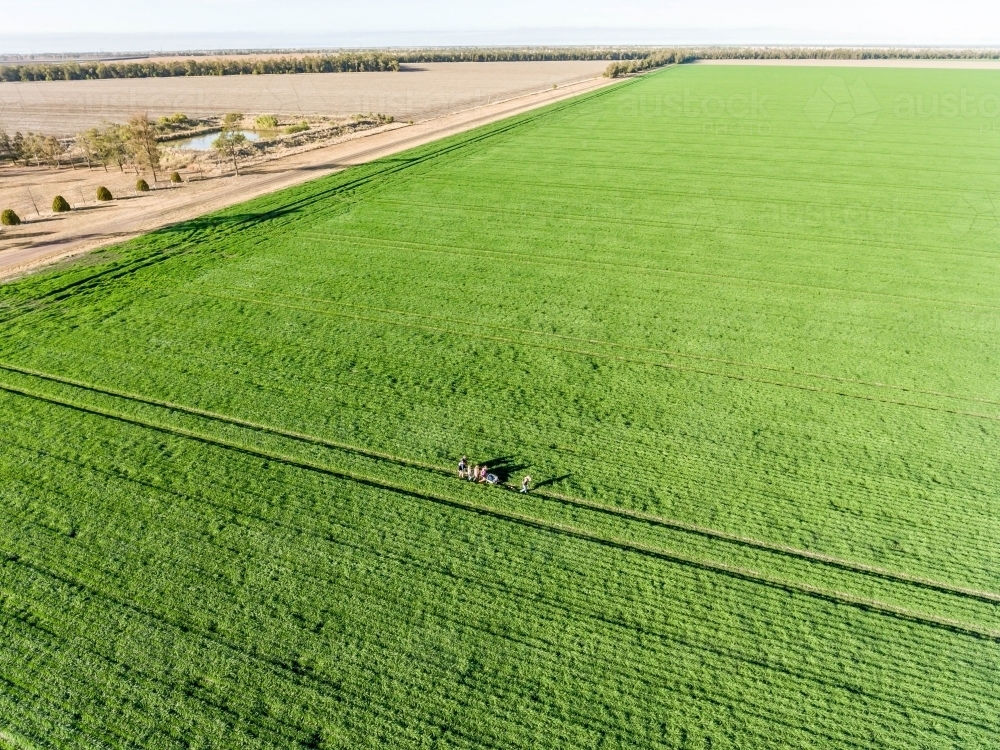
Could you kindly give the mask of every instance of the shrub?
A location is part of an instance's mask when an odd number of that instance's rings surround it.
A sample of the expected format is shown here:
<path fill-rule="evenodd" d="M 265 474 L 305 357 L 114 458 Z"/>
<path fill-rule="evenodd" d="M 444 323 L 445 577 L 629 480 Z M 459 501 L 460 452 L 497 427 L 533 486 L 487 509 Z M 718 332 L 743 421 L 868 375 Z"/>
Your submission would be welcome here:
<path fill-rule="evenodd" d="M 182 183 L 183 179 L 179 173 L 175 171 L 175 172 L 171 173 L 170 178 L 171 183 L 176 183 L 174 184 Z"/>
<path fill-rule="evenodd" d="M 143 179 L 139 179 L 136 184 L 136 190 L 142 192 L 148 192 L 150 189 L 148 183 Z"/>
<path fill-rule="evenodd" d="M 53 212 L 57 213 L 71 211 L 71 206 L 62 195 L 58 195 L 53 199 L 52 208 Z"/>
<path fill-rule="evenodd" d="M 113 196 L 109 189 L 104 186 L 100 186 L 97 190 L 97 199 L 100 201 L 109 201 L 113 200 Z"/>
<path fill-rule="evenodd" d="M 172 115 L 160 117 L 157 121 L 157 127 L 163 130 L 173 130 L 182 129 L 196 124 L 188 118 L 184 113 L 176 113 Z"/>
<path fill-rule="evenodd" d="M 278 118 L 274 115 L 262 115 L 255 118 L 255 128 L 263 130 L 273 130 L 279 127 Z"/>
<path fill-rule="evenodd" d="M 0 215 L 0 223 L 4 226 L 16 226 L 21 224 L 21 218 L 11 209 L 5 209 Z"/>
<path fill-rule="evenodd" d="M 290 126 L 285 129 L 286 134 L 293 134 L 310 130 L 310 126 L 307 121 L 304 120 L 301 122 Z"/>

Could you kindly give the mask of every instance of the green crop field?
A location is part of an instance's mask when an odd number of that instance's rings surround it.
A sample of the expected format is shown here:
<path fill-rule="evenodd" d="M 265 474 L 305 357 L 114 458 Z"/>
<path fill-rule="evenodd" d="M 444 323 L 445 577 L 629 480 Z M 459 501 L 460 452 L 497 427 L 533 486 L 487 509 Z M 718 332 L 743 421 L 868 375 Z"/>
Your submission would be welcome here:
<path fill-rule="evenodd" d="M 0 747 L 25 748 L 997 748 L 1000 735 L 1000 173 L 1000 76 L 991 71 L 693 66 L 675 67 L 163 230 L 0 288 Z M 463 453 L 515 484 L 530 473 L 532 494 L 458 481 L 453 468 Z"/>

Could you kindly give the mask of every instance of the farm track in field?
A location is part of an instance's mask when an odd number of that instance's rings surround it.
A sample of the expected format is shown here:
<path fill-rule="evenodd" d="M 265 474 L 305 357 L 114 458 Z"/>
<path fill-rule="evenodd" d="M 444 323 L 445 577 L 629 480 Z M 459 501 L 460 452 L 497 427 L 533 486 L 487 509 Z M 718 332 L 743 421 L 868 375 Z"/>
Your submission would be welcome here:
<path fill-rule="evenodd" d="M 350 473 L 287 456 L 282 456 L 175 426 L 155 423 L 118 413 L 0 384 L 0 390 L 64 407 L 211 444 L 304 469 L 320 472 L 420 499 L 427 499 L 562 533 L 589 541 L 609 544 L 685 564 L 704 566 L 708 569 L 812 595 L 828 595 L 843 603 L 872 608 L 894 615 L 919 618 L 939 625 L 966 628 L 968 632 L 1000 639 L 1000 632 L 912 611 L 838 591 L 828 592 L 808 584 L 782 581 L 751 570 L 716 562 L 702 560 L 627 540 L 608 538 L 578 528 L 455 498 L 423 493 L 373 477 Z M 1000 604 L 1000 594 L 962 587 L 788 546 L 728 533 L 677 520 L 537 489 L 532 495 L 629 520 L 695 534 L 707 538 L 832 566 L 849 572 L 875 576 L 889 581 L 917 586 L 942 593 L 970 598 L 990 604 Z M 308 435 L 259 424 L 225 415 L 107 389 L 66 378 L 3 364 L 0 369 L 113 397 L 208 419 L 301 442 L 356 454 L 449 477 L 454 474 L 447 468 Z"/>
<path fill-rule="evenodd" d="M 179 499 L 185 499 L 185 495 L 177 494 L 177 491 L 155 484 L 151 484 L 138 480 L 134 476 L 120 475 L 115 471 L 109 474 L 105 471 L 86 464 L 80 464 L 78 459 L 66 459 L 43 452 L 37 454 L 42 457 L 63 461 L 67 461 L 71 464 L 76 464 L 90 472 L 95 472 L 99 475 L 113 476 L 130 483 L 135 483 L 146 488 L 168 493 L 172 495 L 176 494 Z M 194 507 L 213 506 L 217 506 L 221 512 L 232 512 L 236 509 L 226 505 L 217 505 L 216 501 L 206 496 L 200 496 L 197 498 L 190 498 L 195 505 Z M 287 527 L 284 523 L 276 521 L 263 516 L 257 516 L 249 515 L 247 517 L 254 521 L 265 524 L 268 528 Z M 294 533 L 306 536 L 314 536 L 315 533 L 304 527 L 293 526 L 287 528 Z M 28 446 L 20 445 L 15 446 L 21 449 L 33 453 L 38 452 L 37 449 L 33 449 Z M 234 493 L 238 493 L 242 490 L 235 485 L 227 489 Z M 412 493 L 412 487 L 404 487 L 404 491 L 408 493 Z M 150 426 L 148 422 L 142 422 L 139 426 L 144 426 L 148 428 Z M 852 597 L 853 600 L 861 599 L 867 601 L 871 600 L 858 597 Z M 241 515 L 247 515 L 246 511 L 236 511 Z M 315 537 L 319 541 L 325 538 L 321 535 Z M 178 559 L 176 564 L 183 564 L 182 560 Z M 267 455 L 274 456 L 274 452 L 268 452 Z M 737 566 L 739 570 L 744 570 L 747 568 Z M 39 489 L 43 489 L 44 485 L 38 484 Z M 817 587 L 810 587 L 810 590 L 817 590 Z M 564 500 L 575 500 L 572 498 L 565 498 Z M 601 535 L 601 538 L 606 538 L 608 535 Z M 531 516 L 531 518 L 538 520 L 536 516 Z M 546 498 L 552 498 L 552 495 L 547 495 Z M 397 483 L 392 487 L 400 487 Z M 14 444 L 8 444 L 15 448 Z M 613 571 L 609 571 L 609 576 L 612 572 Z M 690 558 L 690 554 L 686 557 Z"/>
<path fill-rule="evenodd" d="M 658 362 L 551 345 L 532 343 L 505 337 L 461 332 L 466 336 L 513 345 L 544 349 L 585 357 L 600 358 L 631 364 L 668 369 L 761 384 L 911 408 L 927 410 L 980 419 L 1000 421 L 1000 416 L 960 410 L 937 406 L 839 391 L 833 391 L 811 386 L 730 373 L 726 373 L 667 362 Z M 201 296 L 258 305 L 268 305 L 366 322 L 456 335 L 461 333 L 448 328 L 369 317 L 354 314 L 323 310 L 297 305 L 224 295 L 216 295 L 188 290 L 187 294 L 197 294 Z M 961 398 L 953 396 L 945 396 L 949 398 Z"/>

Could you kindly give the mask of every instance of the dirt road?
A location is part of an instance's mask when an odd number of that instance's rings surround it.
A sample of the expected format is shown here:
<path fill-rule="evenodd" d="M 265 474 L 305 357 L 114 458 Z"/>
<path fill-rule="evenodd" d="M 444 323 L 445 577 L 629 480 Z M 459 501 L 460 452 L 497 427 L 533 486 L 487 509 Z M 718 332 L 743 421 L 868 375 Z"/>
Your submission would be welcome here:
<path fill-rule="evenodd" d="M 256 166 L 240 177 L 221 177 L 135 195 L 129 186 L 134 183 L 134 176 L 119 176 L 99 170 L 4 170 L 0 202 L 16 194 L 21 210 L 31 212 L 30 198 L 34 197 L 42 216 L 15 228 L 4 228 L 0 235 L 0 278 L 10 278 L 56 261 L 265 194 L 495 121 L 614 83 L 611 79 L 595 78 L 581 82 L 530 94 L 409 125 L 398 125 L 364 133 L 339 143 Z M 54 215 L 46 211 L 54 190 L 60 190 L 72 204 L 78 196 L 93 196 L 98 184 L 106 184 L 120 199 L 106 204 L 81 200 L 73 212 Z M 43 176 L 49 184 L 38 184 Z"/>

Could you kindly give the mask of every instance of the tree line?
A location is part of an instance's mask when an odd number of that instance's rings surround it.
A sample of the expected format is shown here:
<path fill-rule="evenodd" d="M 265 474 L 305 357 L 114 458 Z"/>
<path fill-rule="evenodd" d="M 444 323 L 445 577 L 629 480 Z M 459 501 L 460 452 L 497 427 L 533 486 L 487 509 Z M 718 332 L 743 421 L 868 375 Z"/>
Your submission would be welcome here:
<path fill-rule="evenodd" d="M 517 47 L 495 48 L 434 48 L 402 51 L 393 53 L 400 63 L 471 62 L 546 61 L 633 60 L 645 58 L 656 52 L 656 48 L 644 47 L 596 47 L 535 47 L 527 48 Z"/>
<path fill-rule="evenodd" d="M 774 47 L 710 47 L 689 49 L 659 49 L 635 58 L 624 58 L 611 63 L 604 73 L 605 77 L 616 78 L 671 64 L 679 64 L 698 60 L 719 59 L 823 59 L 846 60 L 884 59 L 1000 59 L 1000 51 L 992 50 L 905 49 L 887 48 L 818 48 L 798 47 L 794 48 Z"/>
<path fill-rule="evenodd" d="M 100 127 L 92 128 L 78 135 L 74 142 L 76 152 L 83 157 L 88 166 L 118 167 L 123 173 L 128 168 L 151 171 L 156 182 L 162 153 L 159 139 L 164 131 L 177 122 L 177 118 L 163 118 L 155 123 L 145 114 L 136 114 L 125 124 L 106 123 Z M 12 137 L 0 127 L 0 162 L 6 160 L 26 165 L 58 167 L 67 151 L 66 145 L 57 138 L 36 133 L 15 133 Z"/>
<path fill-rule="evenodd" d="M 974 49 L 856 48 L 778 47 L 687 47 L 623 46 L 619 47 L 591 46 L 587 47 L 509 47 L 487 48 L 433 48 L 389 51 L 401 63 L 600 60 L 643 62 L 645 69 L 672 61 L 690 61 L 702 59 L 1000 59 L 1000 50 Z"/>
<path fill-rule="evenodd" d="M 98 61 L 0 64 L 0 82 L 201 76 L 397 71 L 403 63 L 534 61 L 612 60 L 605 75 L 615 77 L 678 62 L 711 59 L 999 59 L 999 50 L 973 49 L 756 47 L 705 47 L 691 48 L 641 47 L 594 47 L 427 48 L 423 49 L 346 52 L 298 56 L 181 58 L 161 61 Z"/>
<path fill-rule="evenodd" d="M 400 69 L 398 58 L 383 53 L 371 52 L 367 53 L 347 53 L 327 55 L 311 55 L 296 57 L 183 59 L 171 61 L 109 62 L 104 61 L 11 64 L 0 66 L 0 81 L 15 82 L 171 77 L 354 72 L 393 71 Z"/>
<path fill-rule="evenodd" d="M 681 50 L 658 51 L 640 59 L 618 61 L 611 63 L 605 71 L 604 77 L 616 78 L 671 64 L 680 64 L 695 59 L 694 54 Z"/>
<path fill-rule="evenodd" d="M 935 59 L 939 60 L 956 59 L 1000 59 L 1000 50 L 996 49 L 895 48 L 876 48 L 852 47 L 832 48 L 798 47 L 705 47 L 688 50 L 692 59 L 825 59 L 848 60 L 883 59 Z"/>

